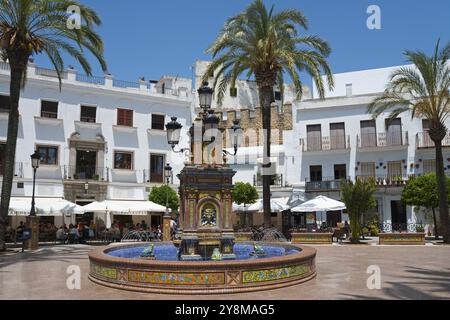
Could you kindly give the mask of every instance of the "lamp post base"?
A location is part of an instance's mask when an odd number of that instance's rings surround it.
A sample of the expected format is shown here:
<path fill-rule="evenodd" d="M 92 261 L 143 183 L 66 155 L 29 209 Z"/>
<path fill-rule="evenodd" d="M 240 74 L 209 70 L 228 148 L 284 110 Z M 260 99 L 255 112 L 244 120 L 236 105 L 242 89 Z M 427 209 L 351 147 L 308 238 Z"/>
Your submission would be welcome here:
<path fill-rule="evenodd" d="M 28 216 L 26 219 L 26 226 L 31 229 L 31 238 L 25 242 L 25 246 L 24 247 L 28 250 L 37 250 L 39 247 L 39 217 L 35 216 Z"/>
<path fill-rule="evenodd" d="M 166 213 L 163 217 L 163 241 L 166 242 L 171 241 L 171 226 L 170 228 L 171 220 L 171 216 L 167 214 Z"/>

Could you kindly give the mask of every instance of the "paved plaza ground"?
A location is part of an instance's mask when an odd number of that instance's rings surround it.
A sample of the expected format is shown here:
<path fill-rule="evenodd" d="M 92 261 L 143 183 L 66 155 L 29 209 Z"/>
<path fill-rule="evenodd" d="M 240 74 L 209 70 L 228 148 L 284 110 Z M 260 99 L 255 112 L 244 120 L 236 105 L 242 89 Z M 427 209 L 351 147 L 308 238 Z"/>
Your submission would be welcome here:
<path fill-rule="evenodd" d="M 317 277 L 312 281 L 299 285 L 276 290 L 251 293 L 205 296 L 183 296 L 148 294 L 123 291 L 96 285 L 87 279 L 89 264 L 87 253 L 96 247 L 80 245 L 62 245 L 42 248 L 35 252 L 12 252 L 0 255 L 0 299 L 162 299 L 375 299 L 450 299 L 450 246 L 393 246 L 349 245 L 317 246 Z M 69 265 L 79 265 L 82 272 L 81 290 L 69 290 L 66 285 L 67 269 Z M 377 265 L 381 268 L 382 286 L 381 290 L 369 290 L 366 284 L 368 276 L 366 268 L 371 265 Z"/>

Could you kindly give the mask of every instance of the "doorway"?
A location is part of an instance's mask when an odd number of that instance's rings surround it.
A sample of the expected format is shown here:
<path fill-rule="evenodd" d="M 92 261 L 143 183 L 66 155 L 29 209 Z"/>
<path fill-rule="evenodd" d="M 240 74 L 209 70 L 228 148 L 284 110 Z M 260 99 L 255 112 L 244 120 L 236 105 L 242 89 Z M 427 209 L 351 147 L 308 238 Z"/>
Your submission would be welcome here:
<path fill-rule="evenodd" d="M 392 227 L 392 231 L 406 231 L 407 229 L 407 217 L 406 208 L 400 200 L 392 200 L 391 203 L 391 211 Z"/>
<path fill-rule="evenodd" d="M 342 215 L 341 211 L 330 211 L 328 212 L 327 213 L 327 223 L 328 227 L 333 227 L 333 228 L 337 227 L 337 224 L 342 222 Z"/>
<path fill-rule="evenodd" d="M 89 150 L 76 150 L 76 173 L 74 176 L 75 179 L 94 179 L 96 173 L 97 155 L 97 151 Z"/>

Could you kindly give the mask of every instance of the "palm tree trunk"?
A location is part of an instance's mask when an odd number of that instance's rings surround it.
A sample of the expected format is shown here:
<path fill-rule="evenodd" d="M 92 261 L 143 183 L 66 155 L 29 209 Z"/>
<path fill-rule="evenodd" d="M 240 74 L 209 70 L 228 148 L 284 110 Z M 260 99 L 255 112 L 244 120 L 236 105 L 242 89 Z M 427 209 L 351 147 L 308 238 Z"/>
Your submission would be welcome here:
<path fill-rule="evenodd" d="M 434 230 L 435 238 L 437 241 L 439 237 L 438 230 L 436 215 L 435 208 L 432 208 L 433 219 L 434 225 Z"/>
<path fill-rule="evenodd" d="M 6 232 L 6 222 L 8 218 L 8 211 L 14 174 L 15 156 L 19 122 L 19 112 L 18 110 L 20 94 L 20 90 L 24 68 L 26 68 L 26 64 L 17 64 L 11 63 L 10 98 L 10 108 L 8 122 L 7 140 L 6 144 L 5 153 L 3 161 L 4 165 L 4 169 L 1 193 L 0 216 L 0 251 L 6 250 L 5 236 Z"/>
<path fill-rule="evenodd" d="M 442 150 L 442 140 L 434 141 L 435 145 L 436 157 L 436 170 L 438 190 L 440 223 L 444 240 L 444 243 L 450 243 L 450 230 L 449 221 L 448 200 L 446 184 L 446 177 L 444 169 Z"/>
<path fill-rule="evenodd" d="M 263 200 L 264 220 L 264 224 L 266 228 L 271 226 L 271 213 L 270 202 L 271 194 L 270 190 L 271 180 L 271 176 L 269 172 L 271 165 L 270 161 L 271 149 L 270 151 L 271 143 L 271 105 L 273 98 L 273 87 L 269 86 L 260 87 L 260 99 L 262 110 L 262 124 L 264 137 L 263 158 L 263 170 L 262 174 L 263 184 Z"/>

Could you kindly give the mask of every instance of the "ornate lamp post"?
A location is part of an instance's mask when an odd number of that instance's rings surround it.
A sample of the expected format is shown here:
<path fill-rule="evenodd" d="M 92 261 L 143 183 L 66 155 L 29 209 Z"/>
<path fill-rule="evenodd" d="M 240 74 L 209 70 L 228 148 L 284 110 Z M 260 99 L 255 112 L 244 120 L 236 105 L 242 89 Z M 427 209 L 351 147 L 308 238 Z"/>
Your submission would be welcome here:
<path fill-rule="evenodd" d="M 171 216 L 169 212 L 169 192 L 168 190 L 172 175 L 172 167 L 167 163 L 164 168 L 164 174 L 165 176 L 167 189 L 166 194 L 166 209 L 165 213 L 163 217 L 163 241 L 170 241 L 171 239 Z"/>
<path fill-rule="evenodd" d="M 31 208 L 29 217 L 27 217 L 26 222 L 27 226 L 31 231 L 31 237 L 24 244 L 24 248 L 25 246 L 30 250 L 37 250 L 39 246 L 39 217 L 36 216 L 35 203 L 35 188 L 36 172 L 39 167 L 40 163 L 40 156 L 37 150 L 31 156 L 31 162 L 33 170 L 33 180 L 32 197 Z"/>
<path fill-rule="evenodd" d="M 40 163 L 40 154 L 36 151 L 30 156 L 31 158 L 31 162 L 33 170 L 33 180 L 32 197 L 31 208 L 30 212 L 30 216 L 32 217 L 36 216 L 35 207 L 35 186 L 36 172 L 39 167 Z"/>
<path fill-rule="evenodd" d="M 180 180 L 180 224 L 182 232 L 180 246 L 181 253 L 180 258 L 185 261 L 193 261 L 210 258 L 211 252 L 219 250 L 223 258 L 230 259 L 236 258 L 233 252 L 234 237 L 231 219 L 232 215 L 232 179 L 236 172 L 228 166 L 224 165 L 227 155 L 236 155 L 238 148 L 238 132 L 241 128 L 238 120 L 233 121 L 233 125 L 227 129 L 232 131 L 233 136 L 231 141 L 234 149 L 234 154 L 223 149 L 221 135 L 225 129 L 220 127 L 220 119 L 211 107 L 213 96 L 213 90 L 204 82 L 202 87 L 198 89 L 199 104 L 201 112 L 189 129 L 191 143 L 190 148 L 175 150 L 175 146 L 179 144 L 182 126 L 174 116 L 166 126 L 168 143 L 174 152 L 181 153 L 190 153 L 191 162 L 186 164 L 178 176 Z M 166 229 L 166 216 L 164 216 L 164 225 Z"/>

